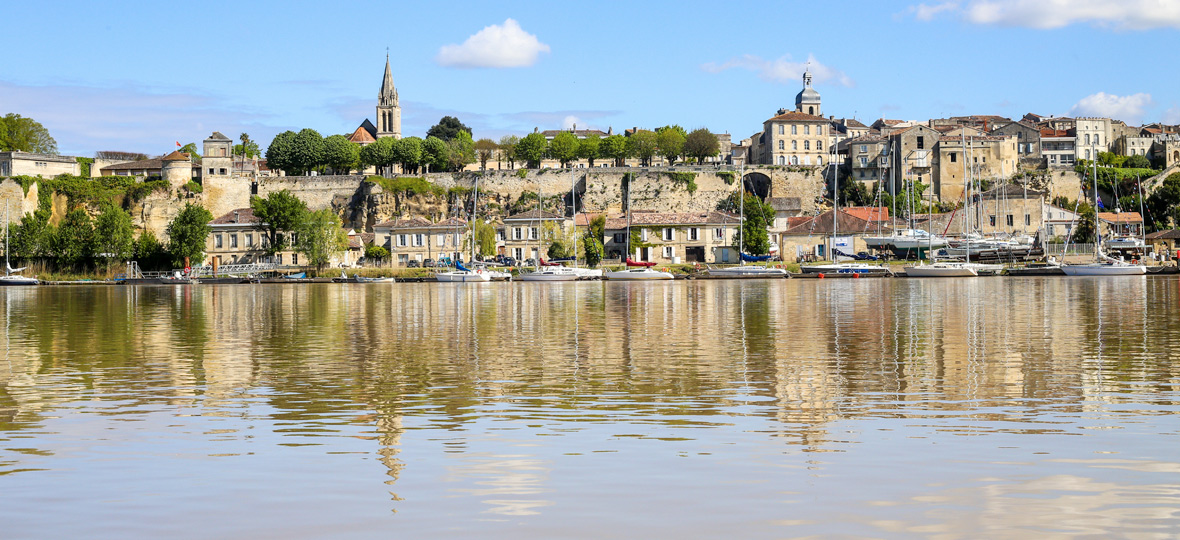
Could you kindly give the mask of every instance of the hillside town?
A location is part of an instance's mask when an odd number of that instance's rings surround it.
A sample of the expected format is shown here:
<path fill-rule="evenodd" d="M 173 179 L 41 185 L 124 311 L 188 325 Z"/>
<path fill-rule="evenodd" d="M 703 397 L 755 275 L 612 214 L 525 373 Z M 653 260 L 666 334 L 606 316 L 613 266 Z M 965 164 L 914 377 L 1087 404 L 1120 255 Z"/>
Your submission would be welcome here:
<path fill-rule="evenodd" d="M 830 113 L 852 107 L 825 105 L 808 71 L 791 107 L 775 108 L 752 134 L 741 138 L 671 125 L 662 127 L 536 129 L 521 136 L 477 140 L 458 118 L 445 117 L 423 138 L 402 135 L 400 101 L 387 58 L 375 108 L 375 121 L 365 118 L 353 132 L 325 137 L 310 129 L 280 133 L 264 150 L 244 133 L 236 140 L 214 130 L 205 140 L 156 157 L 100 151 L 93 159 L 11 149 L 0 153 L 0 190 L 18 212 L 8 219 L 20 239 L 10 255 L 21 260 L 54 259 L 63 242 L 31 242 L 27 237 L 36 220 L 61 228 L 65 215 L 80 208 L 92 217 L 101 210 L 94 201 L 31 195 L 29 182 L 59 178 L 117 179 L 155 186 L 136 200 L 122 199 L 140 238 L 149 231 L 168 245 L 168 224 L 188 204 L 207 210 L 205 243 L 190 258 L 217 266 L 265 263 L 296 266 L 309 263 L 309 252 L 299 249 L 295 230 L 259 234 L 269 227 L 256 202 L 277 193 L 290 194 L 308 210 L 331 213 L 340 232 L 328 259 L 312 257 L 319 266 L 391 265 L 397 267 L 446 265 L 472 258 L 535 264 L 544 258 L 583 257 L 585 231 L 593 229 L 602 259 L 677 264 L 735 264 L 745 252 L 794 263 L 861 255 L 907 257 L 906 250 L 886 249 L 872 239 L 918 229 L 945 237 L 973 234 L 1030 239 L 1041 256 L 1047 244 L 1094 241 L 1093 231 L 1082 224 L 1096 203 L 1100 238 L 1141 237 L 1148 241 L 1125 255 L 1165 260 L 1175 253 L 1177 185 L 1161 189 L 1180 164 L 1180 126 L 1156 123 L 1134 126 L 1115 118 L 1049 116 L 1030 113 L 1015 119 L 985 113 L 923 120 L 861 119 Z M 753 213 L 759 221 L 751 243 L 738 234 Z M 752 200 L 749 210 L 737 195 L 740 187 Z M 483 240 L 471 217 L 490 231 Z"/>

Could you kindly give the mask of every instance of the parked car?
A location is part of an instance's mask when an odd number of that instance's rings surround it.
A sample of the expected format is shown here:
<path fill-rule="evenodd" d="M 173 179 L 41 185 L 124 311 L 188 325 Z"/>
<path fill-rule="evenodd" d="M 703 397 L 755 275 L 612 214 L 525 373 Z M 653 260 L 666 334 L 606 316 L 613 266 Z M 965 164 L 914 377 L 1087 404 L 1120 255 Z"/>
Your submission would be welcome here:
<path fill-rule="evenodd" d="M 407 263 L 407 268 L 417 268 L 421 266 L 418 260 L 414 259 L 416 260 L 409 260 Z"/>
<path fill-rule="evenodd" d="M 423 261 L 422 266 L 425 268 L 430 268 L 435 267 L 435 262 L 432 258 L 428 258 Z"/>

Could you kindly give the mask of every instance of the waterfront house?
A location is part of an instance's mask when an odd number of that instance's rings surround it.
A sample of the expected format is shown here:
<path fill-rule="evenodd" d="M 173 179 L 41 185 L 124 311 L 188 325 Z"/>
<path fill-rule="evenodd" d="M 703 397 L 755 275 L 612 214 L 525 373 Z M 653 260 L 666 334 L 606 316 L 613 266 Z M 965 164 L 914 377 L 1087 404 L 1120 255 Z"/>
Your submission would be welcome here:
<path fill-rule="evenodd" d="M 423 218 L 401 218 L 380 223 L 374 226 L 374 245 L 382 246 L 389 250 L 392 261 L 398 266 L 406 266 L 411 260 L 421 263 L 426 259 L 450 258 L 452 261 L 469 258 L 463 255 L 469 248 L 465 242 L 470 235 L 467 222 L 459 218 L 451 218 L 435 223 Z"/>
<path fill-rule="evenodd" d="M 741 220 L 737 215 L 719 211 L 670 213 L 638 210 L 631 213 L 631 224 L 632 236 L 637 238 L 638 244 L 633 244 L 630 257 L 634 260 L 654 262 L 665 264 L 682 262 L 687 263 L 738 263 L 736 243 Z M 607 215 L 605 228 L 604 251 L 606 258 L 622 259 L 627 249 L 627 214 Z"/>
<path fill-rule="evenodd" d="M 1161 254 L 1165 260 L 1173 258 L 1180 258 L 1180 229 L 1169 229 L 1146 234 L 1146 244 L 1151 248 L 1153 252 Z"/>
<path fill-rule="evenodd" d="M 1055 239 L 1064 241 L 1079 221 L 1080 216 L 1077 212 L 1046 203 L 1044 206 L 1043 215 L 1045 216 L 1044 227 L 1046 240 L 1051 240 Z"/>
<path fill-rule="evenodd" d="M 557 240 L 569 245 L 572 241 L 572 220 L 561 215 L 537 209 L 533 209 L 507 216 L 498 227 L 503 243 L 500 253 L 520 261 L 530 258 L 537 260 L 538 256 L 546 257 L 550 245 Z"/>
<path fill-rule="evenodd" d="M 300 264 L 300 254 L 291 249 L 268 255 L 269 239 L 263 228 L 264 224 L 255 216 L 252 207 L 234 209 L 210 222 L 211 231 L 206 242 L 206 263 L 217 266 L 262 263 L 270 263 L 296 266 Z M 288 240 L 292 240 L 288 233 L 280 232 L 280 236 Z"/>
<path fill-rule="evenodd" d="M 834 235 L 836 239 L 835 243 L 843 253 L 852 255 L 868 249 L 863 237 L 891 234 L 893 230 L 887 209 L 874 207 L 854 207 L 846 209 L 841 208 L 833 224 L 833 209 L 812 217 L 793 217 L 789 222 L 790 227 L 777 235 L 780 256 L 784 262 L 797 262 L 811 258 L 831 259 L 827 246 L 833 243 L 828 239 Z"/>
<path fill-rule="evenodd" d="M 1139 236 L 1142 234 L 1143 220 L 1141 216 L 1138 212 L 1098 212 L 1098 217 L 1101 224 L 1101 233 L 1104 238 L 1108 238 L 1112 235 L 1119 236 Z"/>

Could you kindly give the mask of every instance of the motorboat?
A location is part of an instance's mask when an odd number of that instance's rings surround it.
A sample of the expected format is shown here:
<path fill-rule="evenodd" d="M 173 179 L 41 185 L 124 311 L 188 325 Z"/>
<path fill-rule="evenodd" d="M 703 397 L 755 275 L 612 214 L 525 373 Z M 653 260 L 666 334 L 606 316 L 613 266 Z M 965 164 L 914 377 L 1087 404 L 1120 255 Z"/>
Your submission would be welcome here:
<path fill-rule="evenodd" d="M 670 280 L 674 279 L 673 275 L 669 272 L 659 271 L 649 267 L 635 267 L 621 270 L 609 271 L 603 272 L 603 278 L 609 280 Z"/>
<path fill-rule="evenodd" d="M 924 264 L 905 267 L 905 275 L 908 277 L 975 277 L 979 275 L 976 264 L 963 262 L 941 261 L 928 264 Z"/>
<path fill-rule="evenodd" d="M 739 265 L 730 267 L 716 268 L 710 267 L 705 271 L 711 276 L 733 278 L 779 278 L 786 277 L 788 273 L 785 269 L 767 266 L 749 265 Z"/>
<path fill-rule="evenodd" d="M 1145 265 L 1129 263 L 1103 256 L 1099 262 L 1080 264 L 1061 264 L 1061 270 L 1068 276 L 1105 276 L 1128 275 L 1145 275 L 1147 270 Z"/>
<path fill-rule="evenodd" d="M 573 269 L 558 265 L 559 266 L 542 266 L 531 272 L 522 273 L 517 276 L 517 280 L 522 281 L 545 281 L 549 282 L 556 281 L 576 281 L 581 276 Z"/>
<path fill-rule="evenodd" d="M 802 273 L 807 274 L 850 274 L 873 275 L 888 275 L 890 271 L 888 267 L 863 263 L 834 263 L 828 264 L 805 265 L 800 267 Z"/>
<path fill-rule="evenodd" d="M 456 269 L 451 271 L 437 273 L 435 276 L 438 282 L 488 282 L 492 280 L 491 272 L 485 271 L 481 268 L 473 269 L 468 269 L 460 262 L 456 262 Z"/>

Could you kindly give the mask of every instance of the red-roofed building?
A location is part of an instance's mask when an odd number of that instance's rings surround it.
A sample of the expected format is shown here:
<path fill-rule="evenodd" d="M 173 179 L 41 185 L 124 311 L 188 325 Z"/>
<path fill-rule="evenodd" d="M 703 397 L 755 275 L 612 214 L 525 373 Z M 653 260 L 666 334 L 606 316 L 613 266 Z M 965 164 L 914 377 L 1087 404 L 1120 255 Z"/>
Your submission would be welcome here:
<path fill-rule="evenodd" d="M 792 112 L 781 108 L 775 116 L 765 121 L 762 132 L 753 137 L 750 162 L 770 165 L 823 167 L 832 161 L 835 149 L 829 147 L 829 132 L 832 128 L 830 120 L 822 116 L 820 94 L 811 87 L 811 74 L 807 71 L 804 75 L 804 88 L 796 97 L 796 106 Z"/>
<path fill-rule="evenodd" d="M 1141 236 L 1143 229 L 1143 217 L 1137 212 L 1098 212 L 1097 215 L 1102 226 L 1102 235 L 1106 238 L 1112 235 L 1118 235 Z"/>

